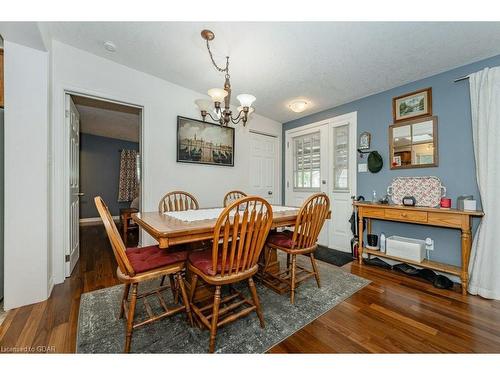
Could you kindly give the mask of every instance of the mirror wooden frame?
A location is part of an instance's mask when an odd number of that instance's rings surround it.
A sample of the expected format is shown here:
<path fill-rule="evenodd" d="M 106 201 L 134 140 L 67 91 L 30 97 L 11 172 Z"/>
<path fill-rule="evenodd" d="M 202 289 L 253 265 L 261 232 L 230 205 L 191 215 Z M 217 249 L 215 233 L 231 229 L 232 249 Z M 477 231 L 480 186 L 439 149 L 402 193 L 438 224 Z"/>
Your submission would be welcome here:
<path fill-rule="evenodd" d="M 425 168 L 434 167 L 438 167 L 438 132 L 437 128 L 438 122 L 436 116 L 428 116 L 426 117 L 422 117 L 403 122 L 400 122 L 396 124 L 390 125 L 388 133 L 389 137 L 389 154 L 390 168 L 391 170 L 400 169 Z M 393 129 L 407 126 L 411 126 L 420 123 L 428 121 L 432 121 L 433 125 L 433 163 L 426 164 L 394 166 L 392 162 L 393 160 L 394 147 L 393 140 Z"/>

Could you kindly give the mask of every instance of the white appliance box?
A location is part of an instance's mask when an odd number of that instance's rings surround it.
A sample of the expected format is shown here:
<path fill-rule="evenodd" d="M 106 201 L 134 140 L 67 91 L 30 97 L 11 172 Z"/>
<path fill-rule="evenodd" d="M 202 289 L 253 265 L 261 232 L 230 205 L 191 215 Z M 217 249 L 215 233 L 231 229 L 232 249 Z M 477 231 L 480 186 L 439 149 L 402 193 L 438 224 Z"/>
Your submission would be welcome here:
<path fill-rule="evenodd" d="M 407 259 L 416 262 L 421 262 L 425 259 L 425 255 L 426 249 L 424 240 L 415 239 L 397 236 L 391 236 L 386 238 L 386 254 L 389 255 L 404 259 Z"/>

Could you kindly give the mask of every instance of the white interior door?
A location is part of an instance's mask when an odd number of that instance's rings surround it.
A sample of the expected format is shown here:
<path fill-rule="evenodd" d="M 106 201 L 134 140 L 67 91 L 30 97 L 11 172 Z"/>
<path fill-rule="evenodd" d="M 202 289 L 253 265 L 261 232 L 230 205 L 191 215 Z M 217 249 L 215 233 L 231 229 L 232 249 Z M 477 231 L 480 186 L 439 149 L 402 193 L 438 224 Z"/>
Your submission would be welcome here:
<path fill-rule="evenodd" d="M 250 136 L 250 189 L 249 194 L 255 195 L 266 198 L 272 204 L 278 204 L 278 189 L 277 179 L 279 175 L 276 170 L 278 163 L 279 142 L 278 137 L 252 132 Z"/>
<path fill-rule="evenodd" d="M 327 193 L 331 202 L 332 217 L 323 227 L 318 239 L 318 243 L 333 249 L 350 252 L 350 241 L 352 237 L 349 220 L 352 213 L 351 195 L 356 195 L 356 112 L 319 122 L 294 129 L 286 131 L 285 176 L 286 185 L 285 190 L 285 205 L 300 206 L 311 195 L 317 192 Z"/>
<path fill-rule="evenodd" d="M 79 200 L 81 194 L 79 190 L 79 136 L 80 118 L 79 113 L 72 100 L 70 95 L 66 94 L 66 124 L 70 130 L 70 138 L 69 161 L 70 165 L 69 184 L 69 194 L 70 198 L 69 215 L 69 247 L 66 251 L 66 265 L 65 267 L 66 277 L 69 277 L 79 258 Z"/>

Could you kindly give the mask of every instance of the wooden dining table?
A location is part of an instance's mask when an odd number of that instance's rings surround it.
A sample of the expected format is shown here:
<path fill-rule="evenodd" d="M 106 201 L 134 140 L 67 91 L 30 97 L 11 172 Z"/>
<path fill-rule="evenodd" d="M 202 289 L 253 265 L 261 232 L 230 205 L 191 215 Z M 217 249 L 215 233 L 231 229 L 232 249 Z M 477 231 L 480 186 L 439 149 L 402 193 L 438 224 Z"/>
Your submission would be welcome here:
<path fill-rule="evenodd" d="M 212 219 L 191 221 L 185 221 L 175 218 L 168 212 L 162 213 L 155 211 L 153 212 L 140 212 L 132 215 L 132 219 L 158 242 L 160 248 L 168 248 L 172 246 L 202 241 L 212 239 L 214 234 L 213 232 L 217 218 Z M 275 206 L 281 211 L 273 212 L 273 218 L 272 229 L 280 227 L 294 226 L 299 210 L 297 207 L 286 207 L 290 209 L 285 211 L 283 206 Z M 201 214 L 205 209 L 195 210 Z"/>
<path fill-rule="evenodd" d="M 201 241 L 213 239 L 214 233 L 214 229 L 217 218 L 201 220 L 189 221 L 181 220 L 175 217 L 176 213 L 168 212 L 162 213 L 155 211 L 153 212 L 139 212 L 132 215 L 132 219 L 158 242 L 158 247 L 166 249 L 178 245 L 196 243 Z M 294 226 L 299 212 L 299 207 L 287 207 L 274 205 L 273 216 L 272 229 Z M 206 285 L 201 285 L 197 287 L 194 298 L 197 302 L 208 298 L 213 294 L 211 289 Z M 275 268 L 280 269 L 275 250 L 269 253 L 270 258 L 269 261 L 275 265 L 269 268 L 271 271 Z M 272 283 L 267 283 L 269 287 L 279 293 L 283 293 L 283 288 L 274 288 Z M 203 215 L 205 210 L 213 210 L 213 208 L 196 210 L 197 213 Z M 189 288 L 189 283 L 190 277 L 189 272 L 186 275 L 187 283 L 186 287 Z M 328 220 L 332 214 L 329 211 Z M 267 259 L 262 259 L 263 263 Z"/>

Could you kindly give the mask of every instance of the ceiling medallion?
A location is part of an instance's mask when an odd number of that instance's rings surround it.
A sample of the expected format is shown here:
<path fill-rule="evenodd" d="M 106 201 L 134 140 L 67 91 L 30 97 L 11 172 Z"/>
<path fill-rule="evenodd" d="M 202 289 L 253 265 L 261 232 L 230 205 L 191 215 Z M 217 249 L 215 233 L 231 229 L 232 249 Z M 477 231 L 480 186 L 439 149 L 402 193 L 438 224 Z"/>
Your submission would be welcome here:
<path fill-rule="evenodd" d="M 214 121 L 219 123 L 223 126 L 228 126 L 230 123 L 237 124 L 241 121 L 245 127 L 248 120 L 248 115 L 254 111 L 252 104 L 256 100 L 255 96 L 248 94 L 241 94 L 236 97 L 240 103 L 237 114 L 234 118 L 230 107 L 231 95 L 231 88 L 229 70 L 229 56 L 226 56 L 226 63 L 224 68 L 219 67 L 216 63 L 211 52 L 209 42 L 215 38 L 215 34 L 209 30 L 202 30 L 201 35 L 206 42 L 207 49 L 213 66 L 220 72 L 225 73 L 225 80 L 223 88 L 213 88 L 208 91 L 208 95 L 212 98 L 212 102 L 204 99 L 199 99 L 195 101 L 200 111 L 204 122 L 207 115 Z M 215 114 L 214 118 L 211 113 Z M 222 108 L 222 102 L 224 105 Z"/>

